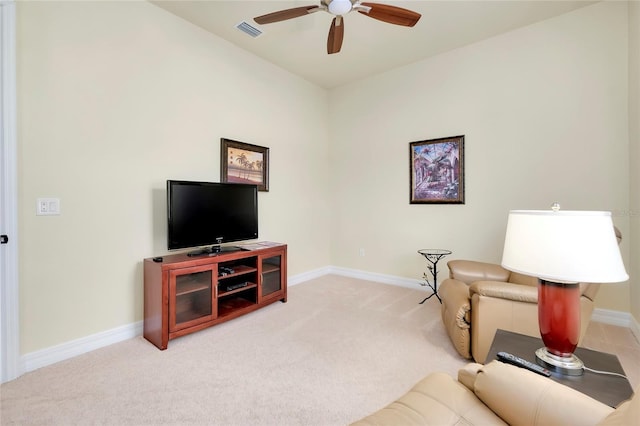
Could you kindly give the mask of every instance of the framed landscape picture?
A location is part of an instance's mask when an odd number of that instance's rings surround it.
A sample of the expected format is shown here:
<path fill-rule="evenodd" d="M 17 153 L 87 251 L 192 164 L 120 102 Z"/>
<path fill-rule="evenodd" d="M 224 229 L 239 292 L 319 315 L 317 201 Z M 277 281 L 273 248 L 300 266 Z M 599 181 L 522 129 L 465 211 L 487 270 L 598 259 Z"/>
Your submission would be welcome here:
<path fill-rule="evenodd" d="M 436 204 L 464 204 L 464 135 L 458 136 L 421 141 L 410 143 L 410 204 L 423 204 L 427 203 Z"/>
<path fill-rule="evenodd" d="M 253 184 L 257 185 L 259 191 L 268 191 L 269 163 L 269 148 L 259 146 L 223 138 L 221 140 L 221 182 Z"/>

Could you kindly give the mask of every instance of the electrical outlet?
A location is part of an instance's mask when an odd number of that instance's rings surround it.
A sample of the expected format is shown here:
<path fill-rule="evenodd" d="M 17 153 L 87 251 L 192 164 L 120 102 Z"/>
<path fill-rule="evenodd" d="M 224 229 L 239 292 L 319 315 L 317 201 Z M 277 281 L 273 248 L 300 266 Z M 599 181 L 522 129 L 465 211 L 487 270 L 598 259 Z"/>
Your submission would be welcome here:
<path fill-rule="evenodd" d="M 37 198 L 37 206 L 36 215 L 60 215 L 60 198 Z"/>

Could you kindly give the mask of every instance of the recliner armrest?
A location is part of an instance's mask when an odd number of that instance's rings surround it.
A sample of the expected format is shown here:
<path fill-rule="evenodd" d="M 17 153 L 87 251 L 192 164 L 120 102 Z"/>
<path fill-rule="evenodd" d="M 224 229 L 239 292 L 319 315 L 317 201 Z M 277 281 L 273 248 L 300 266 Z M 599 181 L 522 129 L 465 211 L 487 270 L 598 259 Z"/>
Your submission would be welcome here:
<path fill-rule="evenodd" d="M 600 283 L 580 283 L 580 291 L 582 296 L 587 298 L 592 301 L 594 301 L 600 287 Z"/>
<path fill-rule="evenodd" d="M 453 279 L 446 279 L 441 284 L 439 290 L 442 302 L 441 315 L 444 326 L 454 346 L 460 355 L 466 358 L 471 358 L 470 345 L 470 324 L 471 320 L 470 316 L 471 304 L 469 296 L 469 287 L 464 282 Z"/>
<path fill-rule="evenodd" d="M 496 361 L 492 361 L 479 371 L 474 384 L 474 391 L 477 397 L 502 419 L 511 425 L 595 425 L 613 412 L 612 408 L 586 395 L 552 380 L 521 368 Z"/>
<path fill-rule="evenodd" d="M 457 378 L 459 382 L 466 386 L 468 389 L 473 390 L 474 388 L 475 381 L 479 371 L 483 368 L 482 364 L 472 362 L 468 364 L 461 368 L 458 372 Z"/>
<path fill-rule="evenodd" d="M 482 280 L 507 281 L 510 275 L 510 271 L 507 270 L 499 265 L 490 263 L 466 260 L 452 260 L 447 263 L 447 265 L 450 271 L 449 277 L 470 284 L 475 281 Z"/>
<path fill-rule="evenodd" d="M 537 287 L 496 281 L 475 281 L 469 288 L 470 297 L 476 294 L 483 296 L 499 298 L 521 302 L 537 303 L 538 299 L 538 291 Z"/>
<path fill-rule="evenodd" d="M 446 279 L 441 283 L 439 290 L 443 305 L 443 311 L 451 313 L 449 320 L 455 322 L 458 327 L 466 329 L 469 329 L 470 319 L 469 312 L 471 308 L 470 301 L 469 286 L 461 281 L 453 279 Z"/>

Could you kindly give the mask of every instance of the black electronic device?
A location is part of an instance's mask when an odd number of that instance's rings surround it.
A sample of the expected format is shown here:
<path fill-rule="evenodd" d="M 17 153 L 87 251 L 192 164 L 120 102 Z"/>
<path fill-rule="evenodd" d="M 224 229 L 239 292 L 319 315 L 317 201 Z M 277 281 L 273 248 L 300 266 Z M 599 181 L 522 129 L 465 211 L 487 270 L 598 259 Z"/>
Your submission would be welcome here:
<path fill-rule="evenodd" d="M 258 238 L 258 193 L 256 185 L 172 180 L 167 180 L 167 202 L 168 250 L 194 247 L 211 246 L 190 253 L 190 255 L 204 255 L 218 252 L 222 250 L 239 250 L 234 247 L 222 247 L 221 244 Z"/>
<path fill-rule="evenodd" d="M 504 362 L 523 368 L 527 369 L 543 376 L 548 377 L 551 375 L 551 372 L 547 369 L 539 365 L 526 360 L 509 353 L 505 352 L 498 352 L 497 355 L 498 359 Z"/>
<path fill-rule="evenodd" d="M 152 260 L 157 263 L 161 263 L 163 261 L 163 257 L 154 257 Z"/>
<path fill-rule="evenodd" d="M 248 282 L 242 282 L 244 283 L 240 283 L 228 285 L 226 287 L 226 291 L 230 291 L 245 287 L 248 285 Z"/>

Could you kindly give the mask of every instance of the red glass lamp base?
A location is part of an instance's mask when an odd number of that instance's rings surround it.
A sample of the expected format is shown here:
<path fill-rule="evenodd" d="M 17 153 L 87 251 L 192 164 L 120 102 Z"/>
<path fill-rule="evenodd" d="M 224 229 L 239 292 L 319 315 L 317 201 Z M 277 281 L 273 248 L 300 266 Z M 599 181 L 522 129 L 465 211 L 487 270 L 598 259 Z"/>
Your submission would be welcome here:
<path fill-rule="evenodd" d="M 573 353 L 577 346 L 580 335 L 580 291 L 578 283 L 563 283 L 548 281 L 540 279 L 538 289 L 538 317 L 541 336 L 545 346 L 536 352 L 536 361 L 550 370 L 569 375 L 583 375 L 583 363 Z"/>

